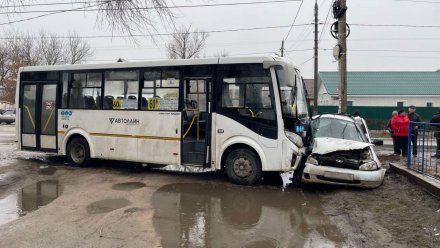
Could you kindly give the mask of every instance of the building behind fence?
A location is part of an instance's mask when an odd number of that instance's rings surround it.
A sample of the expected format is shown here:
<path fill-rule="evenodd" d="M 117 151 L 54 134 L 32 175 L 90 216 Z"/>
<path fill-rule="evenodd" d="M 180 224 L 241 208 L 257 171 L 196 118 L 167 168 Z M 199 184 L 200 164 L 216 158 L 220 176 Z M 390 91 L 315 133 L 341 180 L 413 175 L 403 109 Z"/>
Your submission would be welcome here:
<path fill-rule="evenodd" d="M 385 130 L 388 123 L 391 118 L 391 113 L 395 110 L 397 111 L 402 108 L 396 107 L 391 107 L 361 106 L 348 106 L 348 115 L 358 111 L 361 115 L 366 121 L 370 130 Z M 416 111 L 420 116 L 422 121 L 429 122 L 434 114 L 438 111 L 439 107 L 419 107 L 415 106 L 417 107 Z M 330 113 L 338 113 L 338 106 L 319 106 L 319 114 Z M 408 111 L 408 107 L 403 107 L 404 111 Z"/>

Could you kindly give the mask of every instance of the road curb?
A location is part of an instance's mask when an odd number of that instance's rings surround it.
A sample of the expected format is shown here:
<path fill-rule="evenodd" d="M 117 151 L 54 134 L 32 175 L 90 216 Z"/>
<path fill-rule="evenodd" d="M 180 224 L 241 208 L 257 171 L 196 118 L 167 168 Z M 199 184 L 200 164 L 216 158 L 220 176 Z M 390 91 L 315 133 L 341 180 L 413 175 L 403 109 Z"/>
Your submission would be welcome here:
<path fill-rule="evenodd" d="M 404 176 L 414 183 L 422 187 L 432 194 L 439 198 L 440 198 L 440 181 L 431 178 L 418 173 L 414 171 L 409 169 L 405 166 L 398 163 L 389 163 L 390 165 L 390 169 L 389 167 L 390 172 L 394 172 Z"/>

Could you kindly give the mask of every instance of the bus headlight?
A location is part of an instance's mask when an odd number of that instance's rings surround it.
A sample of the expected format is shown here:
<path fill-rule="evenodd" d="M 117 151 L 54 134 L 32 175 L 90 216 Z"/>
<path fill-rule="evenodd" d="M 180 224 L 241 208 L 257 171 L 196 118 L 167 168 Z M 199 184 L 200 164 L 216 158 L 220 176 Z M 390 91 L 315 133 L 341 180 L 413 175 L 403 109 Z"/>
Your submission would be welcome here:
<path fill-rule="evenodd" d="M 374 161 L 369 161 L 369 162 L 362 164 L 359 168 L 359 170 L 364 171 L 368 171 L 377 170 L 378 168 L 377 163 Z"/>
<path fill-rule="evenodd" d="M 311 156 L 310 155 L 307 159 L 306 163 L 314 165 L 319 165 L 319 164 L 318 160 L 314 158 Z"/>

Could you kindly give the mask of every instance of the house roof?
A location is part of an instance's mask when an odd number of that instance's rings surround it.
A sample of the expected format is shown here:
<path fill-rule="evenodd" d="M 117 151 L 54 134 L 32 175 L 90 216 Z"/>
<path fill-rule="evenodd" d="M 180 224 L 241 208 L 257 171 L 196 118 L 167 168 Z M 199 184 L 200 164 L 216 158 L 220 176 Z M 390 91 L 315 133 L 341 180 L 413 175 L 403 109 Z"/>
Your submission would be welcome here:
<path fill-rule="evenodd" d="M 308 97 L 311 99 L 313 99 L 314 95 L 314 79 L 304 79 L 304 83 L 307 91 Z"/>
<path fill-rule="evenodd" d="M 407 71 L 403 72 L 395 71 L 377 71 L 359 72 L 347 72 L 347 95 L 440 95 L 440 71 L 430 72 L 423 72 Z M 338 95 L 338 83 L 339 79 L 338 72 L 320 72 L 320 77 L 329 95 Z"/>

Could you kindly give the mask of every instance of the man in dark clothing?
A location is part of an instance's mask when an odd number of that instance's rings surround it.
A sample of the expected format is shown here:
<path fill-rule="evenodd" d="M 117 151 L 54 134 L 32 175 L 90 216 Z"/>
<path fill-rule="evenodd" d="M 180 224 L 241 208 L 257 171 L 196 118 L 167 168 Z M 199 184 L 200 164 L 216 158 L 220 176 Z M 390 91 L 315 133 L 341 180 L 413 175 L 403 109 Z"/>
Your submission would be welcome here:
<path fill-rule="evenodd" d="M 434 128 L 435 132 L 434 137 L 436 137 L 437 143 L 437 148 L 436 152 L 432 157 L 440 158 L 440 126 L 435 126 Z M 440 107 L 438 111 L 436 114 L 433 115 L 433 116 L 430 122 L 430 123 L 435 124 L 440 124 Z"/>
<path fill-rule="evenodd" d="M 394 135 L 394 132 L 391 125 L 392 118 L 398 115 L 398 111 L 393 111 L 392 114 L 392 116 L 388 123 L 387 128 L 387 129 L 391 136 L 393 143 L 394 152 L 393 155 L 399 155 L 399 152 L 397 148 L 397 141 Z"/>
<path fill-rule="evenodd" d="M 411 134 L 412 152 L 414 157 L 417 157 L 417 140 L 419 125 L 417 124 L 413 124 L 411 132 Z M 416 109 L 414 105 L 410 105 L 408 110 L 409 114 L 408 115 L 410 122 L 421 122 L 420 116 L 416 113 Z"/>

